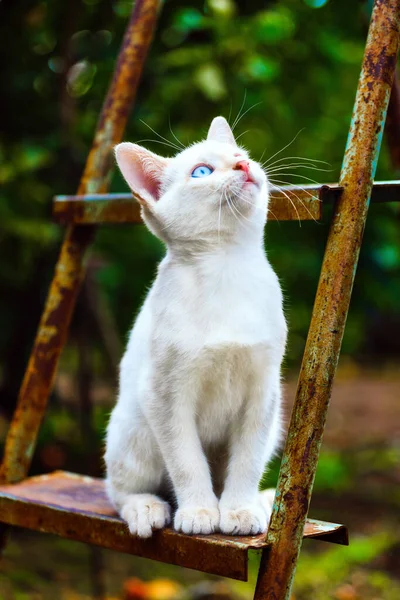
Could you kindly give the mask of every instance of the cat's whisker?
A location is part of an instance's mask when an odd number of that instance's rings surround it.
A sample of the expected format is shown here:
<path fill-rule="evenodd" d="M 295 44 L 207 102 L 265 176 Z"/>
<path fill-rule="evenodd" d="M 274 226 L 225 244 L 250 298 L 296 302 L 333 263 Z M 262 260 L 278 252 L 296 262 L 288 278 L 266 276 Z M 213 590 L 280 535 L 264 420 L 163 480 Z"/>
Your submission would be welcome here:
<path fill-rule="evenodd" d="M 233 198 L 232 201 L 236 209 L 243 219 L 245 220 L 253 226 L 254 225 L 253 222 L 244 215 L 241 212 L 238 208 L 236 204 L 234 204 Z M 253 206 L 254 206 L 251 202 L 250 204 Z"/>
<path fill-rule="evenodd" d="M 265 174 L 267 175 L 275 173 L 279 174 L 281 172 L 287 171 L 290 169 L 304 169 L 305 171 L 308 169 L 311 171 L 318 171 L 329 172 L 333 169 L 322 169 L 319 167 L 314 167 L 307 164 L 307 165 L 299 163 L 294 163 L 292 164 L 285 164 L 277 166 L 272 168 L 266 167 L 261 167 Z"/>
<path fill-rule="evenodd" d="M 280 227 L 280 222 L 278 218 L 275 213 L 271 210 L 269 206 L 267 208 L 267 214 L 270 213 L 271 213 L 271 214 L 275 219 L 278 223 Z"/>
<path fill-rule="evenodd" d="M 291 164 L 276 165 L 278 166 L 271 168 L 268 167 L 264 170 L 268 173 L 272 173 L 276 172 L 285 171 L 292 168 L 303 168 L 318 171 L 326 172 L 330 172 L 334 169 L 327 169 L 308 164 L 298 163 L 293 163 Z"/>
<path fill-rule="evenodd" d="M 277 178 L 275 173 L 273 177 L 268 177 L 268 181 L 269 181 L 273 184 L 275 181 L 282 185 L 291 187 L 298 188 L 312 196 L 315 191 L 315 184 L 318 186 L 322 186 L 322 184 L 316 182 L 311 184 L 307 183 L 306 183 L 302 185 L 299 183 L 295 183 L 278 179 Z"/>
<path fill-rule="evenodd" d="M 301 228 L 301 220 L 299 214 L 299 213 L 295 204 L 288 194 L 279 186 L 274 186 L 277 187 L 282 194 L 287 198 L 293 207 L 296 213 L 298 221 L 299 221 L 299 225 Z"/>
<path fill-rule="evenodd" d="M 271 163 L 266 159 L 261 165 L 268 168 L 272 168 L 284 164 L 292 164 L 299 163 L 316 166 L 326 165 L 330 167 L 331 165 L 328 163 L 323 162 L 325 161 L 320 161 L 312 159 L 307 159 L 302 157 L 298 157 L 292 156 L 294 157 L 283 157 L 279 160 L 275 161 Z"/>
<path fill-rule="evenodd" d="M 227 123 L 229 123 L 231 119 L 233 106 L 232 101 L 232 97 L 231 97 L 229 113 L 227 121 L 229 122 Z"/>
<path fill-rule="evenodd" d="M 248 227 L 241 219 L 245 220 L 249 222 L 250 222 L 239 210 L 236 205 L 233 198 L 231 198 L 231 201 L 232 207 L 234 210 L 239 216 L 238 218 L 237 216 L 238 223 L 239 221 L 244 228 Z"/>
<path fill-rule="evenodd" d="M 222 203 L 222 192 L 220 195 L 219 203 L 219 207 L 218 224 L 218 243 L 220 246 L 220 233 L 221 221 Z"/>
<path fill-rule="evenodd" d="M 236 136 L 236 141 L 242 137 L 242 136 L 246 134 L 251 130 L 245 130 L 245 131 L 240 134 L 241 135 Z"/>
<path fill-rule="evenodd" d="M 313 221 L 317 224 L 318 222 L 312 214 L 308 207 L 306 205 L 296 193 L 295 193 L 292 188 L 291 192 L 293 195 L 308 213 Z M 294 203 L 279 185 L 276 185 L 280 192 L 284 194 L 291 202 L 294 207 L 295 207 Z M 299 186 L 299 192 L 300 190 L 307 194 L 311 197 L 314 197 L 314 195 Z M 283 184 L 288 185 L 284 181 Z M 297 215 L 298 213 L 296 209 Z"/>
<path fill-rule="evenodd" d="M 293 184 L 293 182 L 290 182 L 282 180 L 275 178 L 269 178 L 269 181 L 274 185 L 276 184 L 274 183 L 280 184 L 284 186 L 288 186 L 295 190 L 296 189 L 298 189 L 302 191 L 311 197 L 315 195 L 314 194 L 313 192 L 304 187 L 299 184 Z M 311 184 L 305 184 L 306 186 Z M 316 184 L 319 185 L 323 185 L 321 184 Z"/>
<path fill-rule="evenodd" d="M 235 128 L 243 117 L 251 110 L 262 103 L 261 101 L 260 101 L 251 106 L 237 119 L 232 127 L 232 131 L 234 131 Z M 238 139 L 238 137 L 235 138 Z"/>
<path fill-rule="evenodd" d="M 234 212 L 229 201 L 229 199 L 228 195 L 225 190 L 224 195 L 224 197 L 230 210 L 237 221 L 237 216 Z"/>
<path fill-rule="evenodd" d="M 236 197 L 240 200 L 248 204 L 257 210 L 261 211 L 262 213 L 262 208 L 249 201 L 247 198 L 245 198 L 243 194 L 241 194 L 239 190 L 237 191 L 232 190 Z"/>
<path fill-rule="evenodd" d="M 181 149 L 176 147 L 176 146 L 171 143 L 160 140 L 150 139 L 145 139 L 143 140 L 139 140 L 137 143 L 139 144 L 144 142 L 148 142 L 162 144 L 168 147 L 173 149 L 175 152 L 178 151 L 179 151 L 180 153 Z"/>
<path fill-rule="evenodd" d="M 300 203 L 310 216 L 312 220 L 316 223 L 318 223 L 318 222 L 313 215 L 307 206 L 296 193 L 292 192 L 292 193 L 295 197 L 299 203 Z"/>
<path fill-rule="evenodd" d="M 329 162 L 317 159 L 313 159 L 305 157 L 297 156 L 291 156 L 287 157 L 282 157 L 278 159 L 272 163 L 270 163 L 270 161 L 272 157 L 266 160 L 264 164 L 265 164 L 269 163 L 271 167 L 272 166 L 276 164 L 285 160 L 301 160 L 309 162 L 327 164 L 325 165 L 332 166 Z"/>
<path fill-rule="evenodd" d="M 147 123 L 144 120 L 140 119 L 141 122 L 146 126 L 157 136 L 162 140 L 167 143 L 171 145 L 171 147 L 173 147 L 178 151 L 180 152 L 181 150 L 180 146 L 177 145 L 172 142 L 166 138 L 164 137 L 155 130 Z"/>
<path fill-rule="evenodd" d="M 271 173 L 287 170 L 288 168 L 299 169 L 299 168 L 306 169 L 310 169 L 314 168 L 311 165 L 302 163 L 285 163 L 287 164 L 278 165 L 274 167 L 265 167 L 261 166 L 261 167 L 266 174 Z"/>
<path fill-rule="evenodd" d="M 170 118 L 169 116 L 169 128 L 171 133 L 174 138 L 178 143 L 180 147 L 184 150 L 185 148 L 184 144 L 179 140 L 175 134 L 172 129 Z"/>
<path fill-rule="evenodd" d="M 241 193 L 240 188 L 239 190 L 235 192 L 236 196 L 242 201 L 248 204 L 257 210 L 261 211 L 263 214 L 264 210 L 261 207 L 256 205 L 248 200 L 248 199 L 244 197 L 243 193 Z M 269 211 L 279 224 L 281 224 L 280 223 L 277 217 L 270 208 L 268 205 L 267 210 L 268 213 Z"/>
<path fill-rule="evenodd" d="M 222 201 L 225 195 L 225 187 L 221 184 L 217 190 L 218 193 L 221 189 L 222 190 L 220 195 L 219 198 L 219 208 L 218 229 L 218 246 L 222 245 L 221 244 L 220 237 L 220 225 L 222 205 Z M 218 282 L 215 287 L 213 291 L 213 294 L 217 294 L 219 289 L 219 282 Z"/>
<path fill-rule="evenodd" d="M 166 138 L 160 134 L 153 128 L 147 123 L 142 119 L 139 120 L 147 127 L 159 138 L 165 142 L 170 144 L 170 145 L 175 147 L 175 148 L 180 150 L 180 148 L 178 145 L 171 141 Z"/>
<path fill-rule="evenodd" d="M 253 203 L 249 201 L 249 199 L 245 197 L 242 187 L 241 187 L 237 185 L 233 185 L 231 188 L 232 193 L 237 197 L 244 200 L 245 201 L 252 206 L 260 210 L 262 210 L 261 208 L 257 206 Z"/>
<path fill-rule="evenodd" d="M 224 193 L 224 198 L 226 201 L 227 205 L 229 208 L 235 219 L 237 220 L 237 217 L 232 209 L 231 205 L 230 204 L 229 199 L 225 191 Z"/>
<path fill-rule="evenodd" d="M 318 185 L 322 185 L 321 183 L 309 177 L 296 173 L 285 173 L 284 176 L 297 177 L 303 179 L 310 182 L 310 183 Z M 270 180 L 272 181 L 271 177 Z"/>
<path fill-rule="evenodd" d="M 236 204 L 235 205 L 234 200 L 232 197 L 232 205 L 240 216 L 245 220 L 252 224 L 252 222 L 244 215 L 241 212 L 238 208 Z M 232 189 L 233 195 L 234 193 L 237 197 L 237 193 Z M 253 203 L 248 202 L 253 206 L 254 206 Z"/>
<path fill-rule="evenodd" d="M 269 160 L 271 160 L 282 152 L 292 144 L 294 143 L 294 142 L 300 134 L 306 128 L 302 128 L 289 143 L 285 145 L 282 149 L 278 151 L 269 158 Z"/>
<path fill-rule="evenodd" d="M 233 131 L 237 123 L 245 104 L 247 95 L 247 89 L 244 90 L 244 95 L 242 103 L 238 113 L 234 121 L 231 126 L 231 130 Z"/>
<path fill-rule="evenodd" d="M 312 193 L 304 188 L 300 186 L 295 186 L 297 187 L 292 187 L 290 191 L 294 196 L 296 189 L 297 189 L 305 194 L 311 199 L 315 199 L 315 194 Z M 274 187 L 279 191 L 282 191 L 282 188 L 274 183 Z M 275 180 L 278 184 L 282 182 L 282 185 L 289 185 L 285 182 L 283 182 L 279 180 Z"/>
<path fill-rule="evenodd" d="M 292 161 L 285 162 L 281 161 L 280 163 L 268 164 L 264 163 L 260 166 L 266 170 L 277 169 L 293 165 L 300 165 L 306 168 L 311 168 L 329 171 L 333 170 L 330 165 L 328 168 L 322 164 L 312 161 L 304 161 L 303 159 L 299 159 L 296 161 Z"/>
<path fill-rule="evenodd" d="M 292 188 L 291 192 L 293 195 L 304 208 L 308 213 L 313 221 L 317 224 L 319 223 L 317 219 L 315 219 L 315 218 L 307 206 L 295 192 Z M 277 180 L 271 180 L 282 193 L 287 197 L 289 197 L 284 192 L 281 186 L 277 185 L 276 184 L 276 182 L 282 183 L 284 185 L 289 185 L 288 182 L 285 182 Z M 307 195 L 311 198 L 315 198 L 315 194 L 313 194 L 309 191 L 300 186 L 297 186 L 298 189 Z"/>
<path fill-rule="evenodd" d="M 234 207 L 231 203 L 229 199 L 229 195 L 225 192 L 225 198 L 230 209 L 234 217 L 240 224 L 245 226 L 238 217 L 235 211 L 234 212 Z"/>

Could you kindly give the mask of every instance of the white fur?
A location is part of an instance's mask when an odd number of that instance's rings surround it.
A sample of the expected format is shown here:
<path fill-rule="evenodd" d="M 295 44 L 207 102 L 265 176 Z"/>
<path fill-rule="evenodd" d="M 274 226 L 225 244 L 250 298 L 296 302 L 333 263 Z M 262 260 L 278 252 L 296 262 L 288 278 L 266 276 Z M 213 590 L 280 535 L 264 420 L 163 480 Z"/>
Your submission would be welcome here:
<path fill-rule="evenodd" d="M 282 296 L 278 280 L 265 255 L 263 242 L 268 200 L 268 186 L 265 174 L 257 163 L 250 160 L 245 150 L 237 146 L 227 122 L 220 116 L 212 122 L 207 140 L 187 148 L 173 158 L 161 158 L 134 144 L 124 143 L 116 148 L 117 161 L 133 192 L 141 198 L 143 217 L 148 227 L 166 243 L 167 253 L 158 268 L 158 274 L 133 327 L 120 370 L 120 394 L 108 426 L 106 455 L 108 495 L 133 533 L 146 538 L 170 522 L 170 507 L 158 495 L 166 485 L 172 487 L 177 504 L 173 527 L 187 534 L 208 533 L 219 530 L 228 534 L 255 534 L 266 530 L 271 512 L 271 495 L 260 494 L 257 489 L 265 467 L 278 445 L 281 432 L 281 397 L 280 368 L 286 341 L 286 325 L 282 308 Z M 216 169 L 210 176 L 198 179 L 191 178 L 191 172 L 201 162 Z M 248 160 L 254 183 L 246 183 L 246 172 L 235 167 L 240 160 Z"/>

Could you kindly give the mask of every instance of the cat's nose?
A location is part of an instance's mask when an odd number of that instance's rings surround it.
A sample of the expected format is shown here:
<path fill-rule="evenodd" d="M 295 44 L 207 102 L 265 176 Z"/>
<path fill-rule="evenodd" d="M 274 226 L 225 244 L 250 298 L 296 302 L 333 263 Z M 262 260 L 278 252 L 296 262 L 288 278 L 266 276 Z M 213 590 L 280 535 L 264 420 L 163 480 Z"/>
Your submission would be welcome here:
<path fill-rule="evenodd" d="M 241 170 L 243 171 L 248 175 L 250 167 L 249 161 L 245 160 L 241 160 L 237 162 L 233 168 L 235 170 Z"/>

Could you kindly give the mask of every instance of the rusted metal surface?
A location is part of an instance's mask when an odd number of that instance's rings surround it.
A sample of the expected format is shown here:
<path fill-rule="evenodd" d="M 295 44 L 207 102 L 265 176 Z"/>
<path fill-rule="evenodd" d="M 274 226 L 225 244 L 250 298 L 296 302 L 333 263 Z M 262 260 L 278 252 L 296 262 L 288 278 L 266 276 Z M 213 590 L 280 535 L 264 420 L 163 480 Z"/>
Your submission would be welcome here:
<path fill-rule="evenodd" d="M 56 196 L 53 205 L 53 220 L 61 224 L 66 225 L 72 223 L 78 224 L 111 223 L 111 224 L 130 223 L 135 224 L 142 223 L 142 219 L 140 213 L 140 204 L 130 193 L 125 194 L 110 194 L 75 196 Z"/>
<path fill-rule="evenodd" d="M 123 521 L 117 516 L 105 493 L 103 480 L 64 472 L 56 472 L 49 475 L 29 478 L 20 483 L 0 486 L 0 519 L 10 524 L 50 533 L 132 554 L 199 570 L 236 579 L 247 581 L 247 570 L 248 550 L 260 550 L 266 547 L 265 535 L 239 537 L 220 535 L 198 536 L 189 536 L 178 533 L 168 528 L 155 534 L 150 540 L 143 540 L 131 535 Z M 310 520 L 306 525 L 304 537 L 325 539 L 339 543 L 347 543 L 347 530 L 341 525 Z"/>
<path fill-rule="evenodd" d="M 0 480 L 12 482 L 22 479 L 26 474 L 32 458 L 38 431 L 44 413 L 61 350 L 65 342 L 72 313 L 85 269 L 84 265 L 86 250 L 93 238 L 94 227 L 71 227 L 67 231 L 27 369 L 21 388 L 16 411 L 7 436 L 4 459 L 0 472 Z M 135 94 L 145 58 L 154 32 L 159 4 L 159 0 L 137 0 L 124 38 L 112 81 L 102 109 L 94 140 L 77 194 L 106 192 L 112 166 L 112 146 L 120 141 Z"/>
<path fill-rule="evenodd" d="M 131 193 L 98 194 L 78 196 L 72 196 L 60 195 L 55 197 L 53 207 L 53 219 L 57 222 L 65 225 L 73 223 L 78 224 L 137 224 L 142 223 L 139 203 Z M 300 188 L 296 186 L 285 186 L 279 191 L 273 191 L 270 200 L 269 219 L 282 221 L 289 220 L 321 220 L 323 204 L 335 202 L 339 197 L 343 189 L 339 185 L 324 184 L 316 186 L 308 186 Z M 389 182 L 376 182 L 373 187 L 371 202 L 391 202 L 400 201 L 400 181 L 393 181 Z"/>
<path fill-rule="evenodd" d="M 256 591 L 256 600 L 289 599 L 316 470 L 332 385 L 340 350 L 369 202 L 397 58 L 399 39 L 400 0 L 376 0 L 374 6 L 356 98 L 353 116 L 339 183 L 344 189 L 336 205 L 328 239 L 309 332 L 300 374 L 296 398 L 281 467 L 270 527 L 267 538 L 270 548 L 263 554 Z"/>
<path fill-rule="evenodd" d="M 328 522 L 312 519 L 307 519 L 303 533 L 303 538 L 310 538 L 342 545 L 349 545 L 349 539 L 348 530 L 345 525 L 335 524 Z"/>

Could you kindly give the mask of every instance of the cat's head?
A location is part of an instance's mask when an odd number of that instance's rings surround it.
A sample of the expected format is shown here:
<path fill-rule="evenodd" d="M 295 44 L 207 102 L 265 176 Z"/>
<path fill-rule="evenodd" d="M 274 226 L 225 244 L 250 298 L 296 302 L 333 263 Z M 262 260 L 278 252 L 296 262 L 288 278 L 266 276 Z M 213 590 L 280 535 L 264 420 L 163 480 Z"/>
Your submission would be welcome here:
<path fill-rule="evenodd" d="M 118 166 L 132 191 L 141 203 L 143 218 L 150 230 L 169 245 L 197 243 L 217 244 L 239 240 L 249 237 L 261 237 L 266 219 L 268 200 L 268 188 L 266 175 L 258 163 L 251 160 L 245 150 L 237 145 L 228 123 L 223 117 L 215 117 L 209 129 L 207 139 L 188 147 L 172 158 L 161 157 L 138 145 L 130 143 L 120 143 L 115 149 Z"/>

